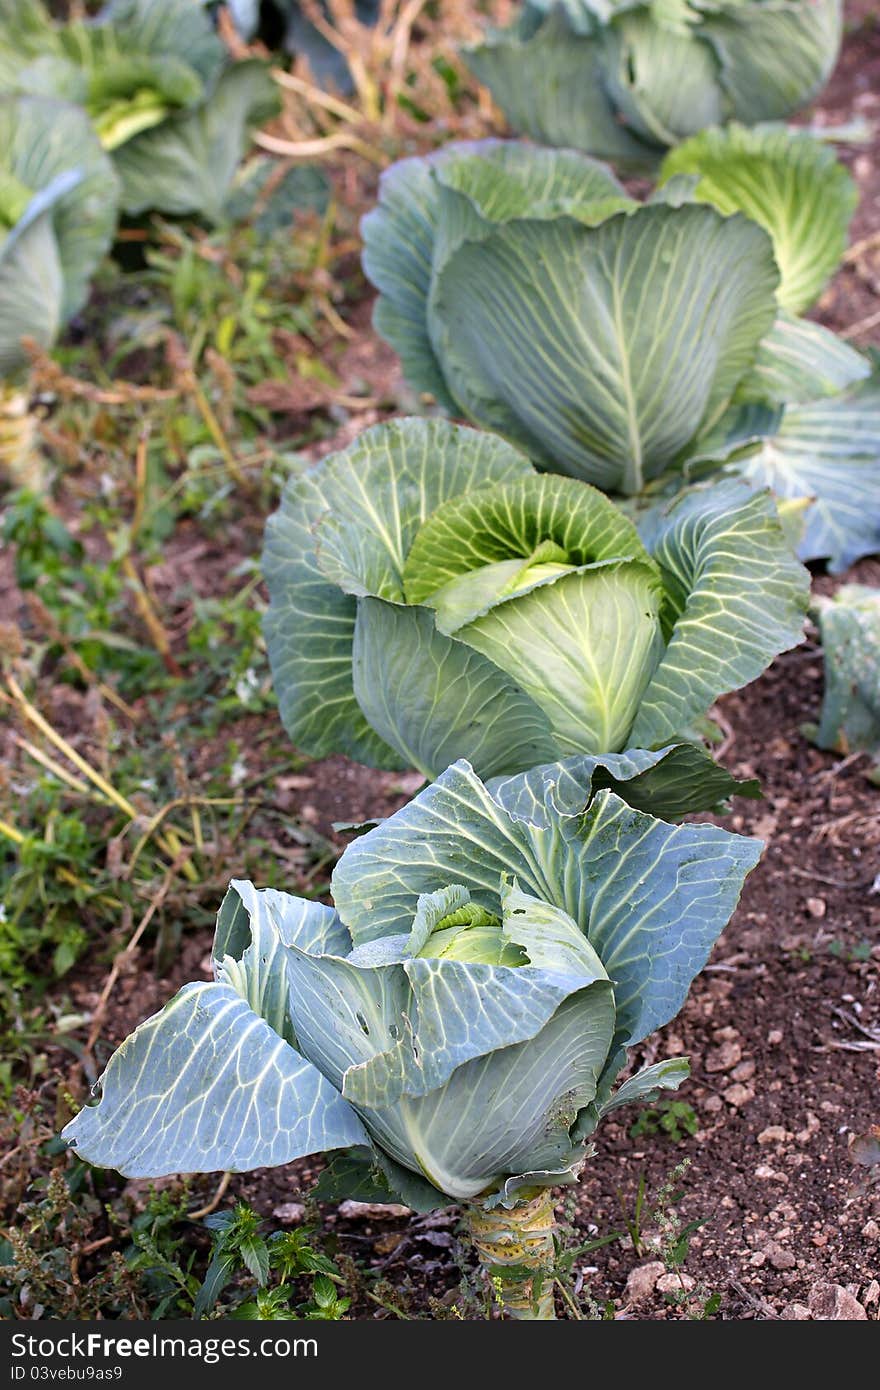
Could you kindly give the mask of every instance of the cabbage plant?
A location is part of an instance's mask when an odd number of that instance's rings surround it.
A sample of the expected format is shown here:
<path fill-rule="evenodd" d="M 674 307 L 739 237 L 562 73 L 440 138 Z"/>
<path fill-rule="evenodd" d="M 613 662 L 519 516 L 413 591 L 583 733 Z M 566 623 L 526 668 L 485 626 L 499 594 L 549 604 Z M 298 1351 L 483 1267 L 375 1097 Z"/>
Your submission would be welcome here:
<path fill-rule="evenodd" d="M 852 209 L 849 181 L 797 137 L 763 131 L 747 160 L 738 160 L 739 134 L 722 137 L 730 158 L 726 176 L 701 146 L 686 173 L 672 171 L 648 203 L 634 202 L 607 167 L 579 153 L 500 141 L 452 144 L 431 155 L 402 160 L 383 175 L 378 206 L 363 220 L 364 268 L 380 292 L 373 323 L 399 354 L 409 383 L 448 410 L 510 438 L 541 466 L 632 497 L 680 484 L 689 471 L 728 468 L 786 497 L 811 498 L 800 558 L 828 558 L 837 569 L 880 546 L 880 381 L 871 361 L 816 324 L 795 317 L 778 303 L 801 304 L 828 276 Z"/>
<path fill-rule="evenodd" d="M 613 1090 L 628 1053 L 675 1015 L 735 906 L 744 879 L 759 857 L 761 843 L 708 824 L 669 825 L 629 806 L 622 794 L 594 787 L 597 759 L 577 758 L 488 787 L 462 761 L 399 812 L 347 848 L 333 874 L 334 907 L 234 881 L 219 912 L 213 952 L 214 980 L 186 985 L 160 1013 L 144 1022 L 112 1057 L 88 1104 L 63 1131 L 81 1159 L 135 1177 L 280 1165 L 319 1151 L 333 1155 L 321 1195 L 395 1196 L 417 1211 L 460 1203 L 467 1232 L 512 1317 L 552 1318 L 553 1188 L 576 1182 L 600 1118 L 623 1103 L 651 1098 L 687 1077 L 686 1058 L 646 1066 Z"/>
<path fill-rule="evenodd" d="M 22 341 L 27 337 L 47 349 L 86 299 L 93 274 L 112 241 L 117 215 L 118 181 L 110 161 L 100 145 L 87 118 L 79 109 L 48 99 L 22 96 L 0 98 L 0 394 L 0 463 L 17 482 L 38 482 L 39 474 L 25 384 L 28 360 Z"/>
<path fill-rule="evenodd" d="M 268 522 L 263 566 L 271 598 L 265 629 L 281 718 L 298 747 L 315 758 L 338 752 L 386 769 L 416 767 L 431 778 L 462 756 L 484 777 L 516 772 L 576 752 L 601 753 L 668 744 L 686 735 L 718 696 L 759 676 L 776 654 L 801 640 L 809 579 L 784 538 L 772 499 L 735 481 L 692 491 L 654 517 L 644 543 L 633 524 L 610 500 L 582 481 L 538 474 L 527 459 L 500 438 L 438 420 L 405 419 L 374 426 L 349 447 L 289 481 L 279 511 Z M 712 791 L 715 770 L 706 759 L 707 788 Z"/>
<path fill-rule="evenodd" d="M 47 95 L 80 104 L 87 112 L 104 147 L 111 152 L 121 183 L 121 208 L 132 216 L 152 208 L 173 214 L 200 213 L 212 222 L 222 220 L 224 203 L 236 169 L 246 149 L 249 130 L 275 113 L 279 101 L 266 65 L 253 59 L 232 64 L 201 0 L 111 0 L 95 18 L 56 25 L 39 0 L 0 0 L 0 90 Z"/>
<path fill-rule="evenodd" d="M 843 585 L 831 598 L 817 595 L 814 605 L 822 642 L 825 686 L 819 726 L 814 730 L 814 740 L 819 747 L 846 754 L 863 750 L 874 757 L 880 776 L 880 589 L 858 584 Z"/>
<path fill-rule="evenodd" d="M 527 0 L 511 29 L 490 31 L 485 41 L 464 54 L 476 77 L 488 86 L 514 130 L 547 144 L 580 149 L 624 166 L 651 167 L 671 147 L 704 129 L 734 120 L 749 124 L 784 119 L 816 96 L 834 68 L 841 38 L 841 0 Z"/>

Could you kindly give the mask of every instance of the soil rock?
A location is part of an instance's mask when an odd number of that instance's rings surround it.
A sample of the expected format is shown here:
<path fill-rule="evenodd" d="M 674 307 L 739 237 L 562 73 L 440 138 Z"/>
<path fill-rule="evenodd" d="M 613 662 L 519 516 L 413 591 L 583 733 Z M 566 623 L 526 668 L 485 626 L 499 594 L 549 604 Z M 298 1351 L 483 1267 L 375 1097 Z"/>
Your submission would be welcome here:
<path fill-rule="evenodd" d="M 411 1216 L 411 1209 L 403 1205 L 395 1203 L 386 1204 L 362 1202 L 350 1199 L 339 1204 L 338 1214 L 342 1219 L 371 1221 L 391 1220 Z"/>
<path fill-rule="evenodd" d="M 652 1261 L 631 1270 L 626 1280 L 626 1295 L 630 1302 L 635 1303 L 644 1302 L 652 1296 L 659 1280 L 664 1273 L 665 1267 L 661 1261 Z"/>
<path fill-rule="evenodd" d="M 809 1296 L 809 1307 L 812 1317 L 816 1320 L 867 1320 L 867 1313 L 861 1303 L 841 1285 L 819 1281 L 812 1289 Z"/>
<path fill-rule="evenodd" d="M 710 1049 L 706 1057 L 705 1068 L 708 1073 L 716 1073 L 729 1071 L 740 1062 L 742 1055 L 741 1045 L 733 1040 L 726 1040 L 717 1047 Z"/>

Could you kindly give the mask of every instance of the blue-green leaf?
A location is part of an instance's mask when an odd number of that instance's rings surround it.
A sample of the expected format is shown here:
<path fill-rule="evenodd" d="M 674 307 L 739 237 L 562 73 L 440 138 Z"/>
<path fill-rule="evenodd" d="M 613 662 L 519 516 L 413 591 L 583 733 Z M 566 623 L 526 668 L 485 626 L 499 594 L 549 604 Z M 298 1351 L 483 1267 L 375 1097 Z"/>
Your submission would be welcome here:
<path fill-rule="evenodd" d="M 605 86 L 606 57 L 603 48 L 589 31 L 574 34 L 562 13 L 552 13 L 537 33 L 523 35 L 515 30 L 490 32 L 484 42 L 465 51 L 465 59 L 473 72 L 489 89 L 504 112 L 512 129 L 546 144 L 574 148 L 626 166 L 649 167 L 655 157 L 653 150 L 622 125 Z"/>
<path fill-rule="evenodd" d="M 75 107 L 44 98 L 21 96 L 0 98 L 0 174 L 7 172 L 33 195 L 18 232 L 14 227 L 0 243 L 0 277 L 4 307 L 0 322 L 0 370 L 6 373 L 25 363 L 19 340 L 25 334 L 50 347 L 59 328 L 83 306 L 96 267 L 110 246 L 115 229 L 119 196 L 118 181 L 111 163 L 98 142 L 86 114 Z"/>
<path fill-rule="evenodd" d="M 99 1083 L 99 1104 L 85 1107 L 63 1131 L 85 1161 L 116 1169 L 128 1177 L 156 1177 L 174 1172 L 239 1171 L 284 1164 L 302 1155 L 366 1142 L 366 1134 L 356 1114 L 320 1072 L 288 1044 L 226 984 L 189 984 L 158 1014 L 141 1025 L 112 1057 Z"/>
<path fill-rule="evenodd" d="M 754 367 L 741 381 L 736 392 L 736 402 L 786 405 L 810 403 L 827 396 L 833 396 L 871 375 L 871 363 L 867 358 L 822 326 L 809 320 L 795 318 L 782 312 L 760 345 Z"/>
<path fill-rule="evenodd" d="M 810 499 L 798 552 L 801 560 L 827 559 L 830 573 L 842 573 L 864 555 L 880 552 L 880 370 L 875 369 L 869 378 L 836 395 L 812 403 L 781 408 L 747 406 L 731 413 L 694 453 L 689 465 L 703 471 L 714 463 L 747 479 L 755 488 L 769 487 L 780 499 Z"/>
<path fill-rule="evenodd" d="M 632 806 L 665 820 L 677 819 L 687 813 L 711 809 L 734 794 L 749 797 L 761 796 L 759 785 L 755 780 L 738 781 L 699 747 L 689 742 L 654 751 L 638 749 L 611 755 L 583 755 L 543 766 L 536 766 L 523 775 L 493 779 L 488 788 L 512 817 L 545 827 L 549 825 L 549 806 L 560 815 L 577 815 L 597 791 L 607 787 Z"/>
<path fill-rule="evenodd" d="M 399 755 L 402 765 L 418 768 L 430 779 L 460 757 L 467 756 L 481 776 L 489 777 L 502 770 L 522 770 L 557 756 L 558 750 L 547 716 L 510 674 L 471 647 L 438 631 L 432 609 L 392 604 L 368 597 L 359 602 L 353 649 L 353 684 L 357 703 L 373 729 Z"/>
<path fill-rule="evenodd" d="M 248 881 L 232 880 L 218 914 L 213 953 L 215 980 L 230 985 L 273 1030 L 296 1047 L 296 1039 L 289 1012 L 286 947 L 294 943 L 305 950 L 348 951 L 351 938 L 332 908 L 270 889 L 258 890 Z"/>
<path fill-rule="evenodd" d="M 690 1066 L 687 1057 L 667 1059 L 642 1068 L 622 1084 L 609 1100 L 599 1108 L 599 1115 L 603 1116 L 627 1103 L 650 1103 L 657 1099 L 663 1090 L 676 1090 L 690 1076 Z"/>
<path fill-rule="evenodd" d="M 694 717 L 706 711 L 718 696 L 758 678 L 775 655 L 801 642 L 809 593 L 809 576 L 791 553 L 771 498 L 762 492 L 747 496 L 748 489 L 732 479 L 683 493 L 668 506 L 662 505 L 643 522 L 643 537 L 663 573 L 667 599 L 666 622 L 671 634 L 667 649 L 645 693 L 629 738 L 633 746 L 659 746 L 684 731 Z"/>
<path fill-rule="evenodd" d="M 842 28 L 842 0 L 811 0 L 780 4 L 743 4 L 738 0 L 729 0 L 720 6 L 700 5 L 706 12 L 701 18 L 702 32 L 715 51 L 720 64 L 720 81 L 735 118 L 750 123 L 783 119 L 813 98 L 828 78 L 837 60 Z"/>

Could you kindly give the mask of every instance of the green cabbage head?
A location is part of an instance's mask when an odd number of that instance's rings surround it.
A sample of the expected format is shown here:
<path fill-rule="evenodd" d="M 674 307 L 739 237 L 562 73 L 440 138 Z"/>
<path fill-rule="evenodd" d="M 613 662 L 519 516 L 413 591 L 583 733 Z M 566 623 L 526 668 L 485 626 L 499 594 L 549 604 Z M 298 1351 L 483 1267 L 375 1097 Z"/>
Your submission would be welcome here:
<path fill-rule="evenodd" d="M 121 181 L 121 207 L 132 216 L 152 208 L 175 214 L 200 213 L 210 221 L 221 221 L 223 201 L 246 146 L 248 130 L 275 112 L 278 97 L 265 64 L 252 60 L 232 64 L 201 0 L 111 0 L 94 19 L 56 24 L 39 0 L 0 0 L 0 92 L 18 91 L 64 99 L 84 107 L 104 148 L 111 152 Z"/>
<path fill-rule="evenodd" d="M 736 903 L 743 880 L 759 856 L 761 843 L 706 824 L 672 826 L 631 808 L 622 795 L 593 787 L 596 760 L 578 759 L 488 788 L 465 762 L 455 765 L 408 806 L 346 849 L 332 877 L 335 908 L 234 881 L 218 915 L 213 981 L 186 985 L 159 1014 L 143 1023 L 112 1057 L 89 1105 L 63 1131 L 82 1159 L 135 1176 L 281 1165 L 305 1154 L 337 1150 L 333 1181 L 342 1192 L 398 1197 L 422 1211 L 454 1200 L 514 1205 L 520 1194 L 574 1181 L 600 1116 L 616 1106 L 678 1085 L 688 1072 L 685 1058 L 653 1064 L 611 1092 L 627 1053 L 674 1016 Z"/>
<path fill-rule="evenodd" d="M 583 482 L 537 473 L 527 459 L 499 438 L 440 420 L 411 419 L 376 425 L 345 450 L 291 480 L 267 529 L 263 566 L 271 597 L 265 631 L 282 720 L 296 745 L 313 757 L 341 753 L 382 768 L 416 767 L 431 778 L 463 756 L 485 777 L 516 772 L 575 752 L 606 753 L 665 745 L 686 734 L 719 695 L 758 677 L 776 654 L 800 641 L 809 580 L 783 536 L 772 499 L 734 479 L 686 494 L 653 518 L 646 539 L 610 500 Z"/>
<path fill-rule="evenodd" d="M 514 129 L 546 144 L 576 148 L 627 167 L 651 167 L 668 148 L 704 129 L 736 120 L 747 124 L 783 120 L 812 99 L 826 82 L 836 62 L 841 36 L 842 0 L 528 0 L 511 29 L 491 31 L 484 42 L 465 53 L 466 60 L 479 80 L 487 85 Z"/>
<path fill-rule="evenodd" d="M 610 493 L 636 495 L 675 492 L 690 473 L 727 469 L 784 497 L 810 500 L 798 554 L 805 560 L 827 557 L 836 571 L 880 546 L 880 373 L 871 360 L 816 323 L 794 316 L 815 298 L 837 266 L 855 201 L 852 180 L 830 152 L 808 136 L 765 125 L 749 131 L 737 126 L 699 136 L 672 153 L 661 171 L 661 184 L 645 204 L 634 202 L 607 167 L 576 151 L 543 149 L 514 140 L 451 144 L 431 155 L 402 160 L 383 175 L 378 206 L 363 219 L 364 270 L 379 291 L 373 324 L 399 354 L 408 383 L 450 412 L 511 439 L 542 468 L 583 479 Z"/>
<path fill-rule="evenodd" d="M 27 336 L 48 349 L 71 317 L 83 306 L 96 267 L 111 245 L 116 222 L 119 187 L 115 173 L 86 116 L 79 109 L 57 101 L 27 96 L 0 97 L 0 377 L 12 377 L 28 366 L 21 340 Z"/>

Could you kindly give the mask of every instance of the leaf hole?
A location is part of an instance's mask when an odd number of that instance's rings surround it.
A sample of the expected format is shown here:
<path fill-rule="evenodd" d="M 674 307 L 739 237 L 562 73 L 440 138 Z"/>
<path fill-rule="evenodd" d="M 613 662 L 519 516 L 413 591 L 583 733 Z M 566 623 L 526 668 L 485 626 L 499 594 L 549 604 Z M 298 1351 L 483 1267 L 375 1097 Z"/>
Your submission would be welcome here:
<path fill-rule="evenodd" d="M 370 1030 L 366 1019 L 361 1011 L 356 1011 L 356 1019 L 361 1029 L 366 1036 L 369 1036 Z"/>

